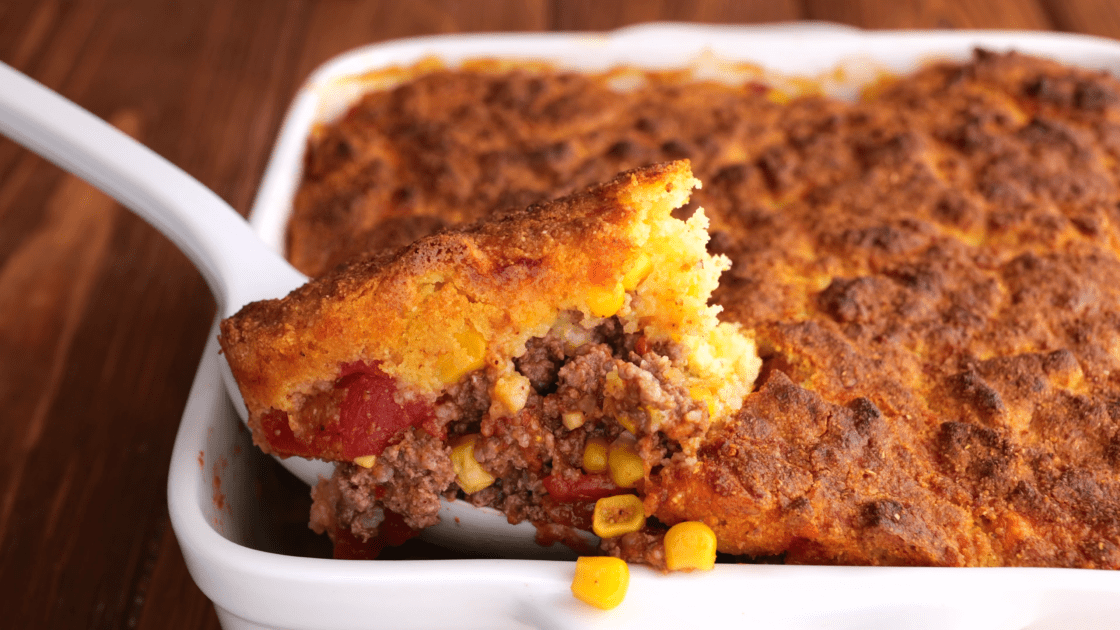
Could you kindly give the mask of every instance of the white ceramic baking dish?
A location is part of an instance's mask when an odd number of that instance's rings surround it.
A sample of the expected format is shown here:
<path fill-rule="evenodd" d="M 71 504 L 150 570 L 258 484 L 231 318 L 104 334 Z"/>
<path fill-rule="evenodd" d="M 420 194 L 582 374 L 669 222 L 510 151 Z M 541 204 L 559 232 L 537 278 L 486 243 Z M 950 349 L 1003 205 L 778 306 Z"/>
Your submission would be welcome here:
<path fill-rule="evenodd" d="M 285 556 L 276 541 L 274 507 L 259 501 L 259 480 L 265 457 L 256 450 L 225 395 L 213 333 L 193 385 L 174 449 L 168 489 L 171 520 L 193 578 L 212 601 L 226 630 L 257 628 L 328 629 L 357 628 L 628 628 L 750 625 L 757 628 L 859 628 L 1110 629 L 1120 626 L 1120 572 L 1050 569 L 959 569 L 719 565 L 710 573 L 665 575 L 634 566 L 629 593 L 621 607 L 604 613 L 579 603 L 568 592 L 574 563 L 558 560 L 513 560 L 342 561 Z M 821 23 L 739 28 L 655 23 L 602 34 L 479 35 L 420 38 L 375 45 L 340 56 L 318 69 L 293 101 L 252 211 L 252 224 L 264 240 L 279 250 L 308 135 L 314 124 L 335 114 L 369 82 L 368 71 L 412 64 L 432 55 L 449 64 L 477 57 L 541 60 L 576 69 L 601 70 L 620 65 L 654 68 L 694 67 L 700 73 L 742 72 L 742 61 L 772 70 L 776 82 L 790 75 L 813 77 L 840 95 L 883 71 L 905 72 L 932 58 L 966 58 L 977 45 L 996 50 L 1015 49 L 1120 74 L 1120 43 L 1096 38 L 1047 33 L 995 32 L 868 32 Z M 304 479 L 310 480 L 325 469 L 293 458 L 284 464 Z M 490 553 L 504 548 L 502 539 L 482 544 Z M 523 555 L 523 548 L 509 548 L 511 555 Z M 456 527 L 453 515 L 444 529 Z"/>

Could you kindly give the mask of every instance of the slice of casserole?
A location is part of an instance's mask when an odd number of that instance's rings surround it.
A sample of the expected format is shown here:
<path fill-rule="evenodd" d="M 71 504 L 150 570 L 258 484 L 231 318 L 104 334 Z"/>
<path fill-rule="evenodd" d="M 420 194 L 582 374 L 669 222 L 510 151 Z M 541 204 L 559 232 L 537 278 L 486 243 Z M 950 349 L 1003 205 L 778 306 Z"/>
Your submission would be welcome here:
<path fill-rule="evenodd" d="M 607 183 L 573 195 L 423 239 L 393 254 L 352 262 L 278 300 L 255 302 L 221 324 L 221 343 L 249 411 L 255 442 L 266 452 L 343 462 L 334 479 L 319 486 L 314 524 L 335 533 L 341 528 L 362 541 L 376 534 L 388 509 L 414 529 L 435 523 L 440 495 L 461 492 L 472 502 L 501 508 L 512 521 L 530 520 L 562 540 L 568 527 L 589 528 L 590 510 L 598 497 L 639 492 L 651 475 L 696 465 L 696 453 L 710 424 L 738 412 L 761 367 L 753 341 L 734 324 L 720 322 L 709 298 L 729 260 L 706 251 L 708 221 L 701 209 L 685 221 L 672 216 L 699 184 L 684 161 L 627 171 Z"/>

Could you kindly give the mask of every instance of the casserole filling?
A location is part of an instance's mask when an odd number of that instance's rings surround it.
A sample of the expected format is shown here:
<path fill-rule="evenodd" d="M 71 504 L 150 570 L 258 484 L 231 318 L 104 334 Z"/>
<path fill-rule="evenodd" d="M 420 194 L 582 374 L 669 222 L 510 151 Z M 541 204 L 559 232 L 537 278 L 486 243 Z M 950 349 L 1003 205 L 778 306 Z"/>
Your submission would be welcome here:
<path fill-rule="evenodd" d="M 569 312 L 547 335 L 529 340 L 526 353 L 514 360 L 514 370 L 496 377 L 483 370 L 473 371 L 447 390 L 433 406 L 431 424 L 411 428 L 378 455 L 339 465 L 334 476 L 316 487 L 312 527 L 363 543 L 377 536 L 387 514 L 396 512 L 410 528 L 419 529 L 436 523 L 441 498 L 461 498 L 473 504 L 499 509 L 511 522 L 530 521 L 537 526 L 539 543 L 565 542 L 578 549 L 582 545 L 572 528 L 593 531 L 593 513 L 597 500 L 620 495 L 641 496 L 647 478 L 674 466 L 687 470 L 695 465 L 695 448 L 712 420 L 708 402 L 694 398 L 680 361 L 685 348 L 672 342 L 652 343 L 639 332 L 627 333 L 617 317 L 584 323 L 578 313 Z M 660 542 L 665 529 L 652 519 L 643 519 L 621 542 L 617 536 L 606 538 L 605 548 L 626 559 L 665 568 Z"/>

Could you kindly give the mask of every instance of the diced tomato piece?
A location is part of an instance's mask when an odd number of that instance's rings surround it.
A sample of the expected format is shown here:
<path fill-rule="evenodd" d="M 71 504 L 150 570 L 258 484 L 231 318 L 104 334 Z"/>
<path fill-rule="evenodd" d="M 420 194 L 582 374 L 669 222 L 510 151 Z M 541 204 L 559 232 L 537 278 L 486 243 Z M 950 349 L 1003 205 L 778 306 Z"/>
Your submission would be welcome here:
<path fill-rule="evenodd" d="M 404 429 L 428 423 L 434 415 L 429 405 L 418 402 L 399 405 L 394 398 L 397 388 L 395 380 L 374 365 L 357 362 L 343 366 L 342 375 L 336 383 L 336 389 L 345 389 L 346 393 L 340 405 L 338 422 L 317 427 L 309 439 L 300 440 L 291 430 L 286 412 L 272 411 L 263 417 L 261 423 L 270 446 L 277 454 L 350 460 L 364 455 L 380 455 L 386 446 Z"/>
<path fill-rule="evenodd" d="M 334 532 L 333 541 L 333 558 L 338 559 L 372 560 L 377 558 L 385 547 L 398 546 L 420 533 L 405 524 L 403 517 L 396 513 L 385 510 L 385 520 L 378 526 L 378 535 L 364 542 L 353 535 L 348 527 Z"/>
<path fill-rule="evenodd" d="M 379 368 L 376 363 L 371 366 L 359 360 L 354 362 L 342 365 L 340 370 L 339 385 L 347 377 L 354 374 L 361 374 L 373 371 L 384 374 Z"/>
<path fill-rule="evenodd" d="M 641 335 L 636 340 L 634 344 L 634 350 L 640 357 L 650 351 L 650 345 L 646 335 Z"/>
<path fill-rule="evenodd" d="M 587 531 L 592 531 L 593 516 L 595 501 L 560 502 L 552 500 L 551 497 L 544 497 L 541 505 L 546 515 L 545 522 L 557 525 L 563 525 Z M 573 546 L 573 540 L 565 538 L 558 538 L 560 542 Z M 538 531 L 538 542 L 544 542 L 542 535 Z"/>
<path fill-rule="evenodd" d="M 288 415 L 282 411 L 272 410 L 262 417 L 261 423 L 264 434 L 272 450 L 277 453 L 284 456 L 295 455 L 302 456 L 311 454 L 311 449 L 296 438 L 288 423 Z"/>
<path fill-rule="evenodd" d="M 582 501 L 591 501 L 621 493 L 622 489 L 614 483 L 607 474 L 582 474 L 570 480 L 565 478 L 561 475 L 554 474 L 544 478 L 543 483 L 550 496 L 558 502 L 567 503 Z"/>
<path fill-rule="evenodd" d="M 397 389 L 394 379 L 380 370 L 376 365 L 370 366 L 361 363 L 343 366 L 344 377 L 339 381 L 339 387 L 347 387 L 347 394 L 340 408 L 340 431 L 342 443 L 342 458 L 349 459 L 366 455 L 379 455 L 399 432 L 411 426 L 419 426 L 433 413 L 428 405 L 416 402 L 402 406 L 393 399 Z"/>
<path fill-rule="evenodd" d="M 333 540 L 333 557 L 337 559 L 358 560 L 373 560 L 377 558 L 384 547 L 383 543 L 376 537 L 364 542 L 358 539 L 347 527 L 335 532 Z"/>
<path fill-rule="evenodd" d="M 413 529 L 406 524 L 403 517 L 398 513 L 387 510 L 385 512 L 385 519 L 379 527 L 379 537 L 383 540 L 386 546 L 398 546 L 410 539 L 419 535 L 419 531 Z"/>
<path fill-rule="evenodd" d="M 746 87 L 755 94 L 764 95 L 770 92 L 773 88 L 767 84 L 755 81 L 751 81 L 746 84 Z"/>

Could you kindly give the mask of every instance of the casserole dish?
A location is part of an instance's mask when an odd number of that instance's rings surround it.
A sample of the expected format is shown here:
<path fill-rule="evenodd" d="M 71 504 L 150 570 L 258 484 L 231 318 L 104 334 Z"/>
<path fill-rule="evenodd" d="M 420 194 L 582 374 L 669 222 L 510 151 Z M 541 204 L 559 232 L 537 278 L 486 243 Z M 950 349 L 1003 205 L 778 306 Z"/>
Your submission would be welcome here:
<path fill-rule="evenodd" d="M 193 576 L 214 603 L 226 628 L 436 627 L 636 627 L 640 625 L 751 622 L 769 627 L 890 627 L 935 628 L 1112 627 L 1120 616 L 1120 577 L 1116 573 L 1057 569 L 915 569 L 721 565 L 708 574 L 664 576 L 636 566 L 627 600 L 612 612 L 593 611 L 573 599 L 568 592 L 573 564 L 546 560 L 469 560 L 358 562 L 309 559 L 280 555 L 268 535 L 268 507 L 253 499 L 254 468 L 261 460 L 222 394 L 215 344 L 210 344 L 201 363 L 173 456 L 169 495 L 173 524 Z M 331 118 L 354 96 L 393 73 L 373 71 L 408 66 L 433 55 L 448 65 L 477 57 L 543 60 L 568 69 L 603 70 L 619 65 L 658 69 L 690 67 L 698 74 L 756 73 L 779 85 L 789 77 L 805 77 L 832 94 L 848 95 L 883 72 L 902 73 L 935 58 L 964 59 L 976 45 L 997 50 L 1015 49 L 1087 68 L 1120 68 L 1120 46 L 1105 40 L 1047 34 L 991 33 L 870 33 L 821 25 L 745 28 L 650 25 L 599 35 L 525 35 L 422 38 L 369 47 L 338 57 L 315 72 L 293 103 L 253 209 L 252 221 L 260 236 L 279 250 L 307 136 L 317 122 Z M 285 465 L 309 482 L 323 469 L 287 459 Z M 527 549 L 508 550 L 500 539 L 490 546 L 504 556 L 529 554 Z M 437 593 L 440 606 L 427 603 Z"/>

